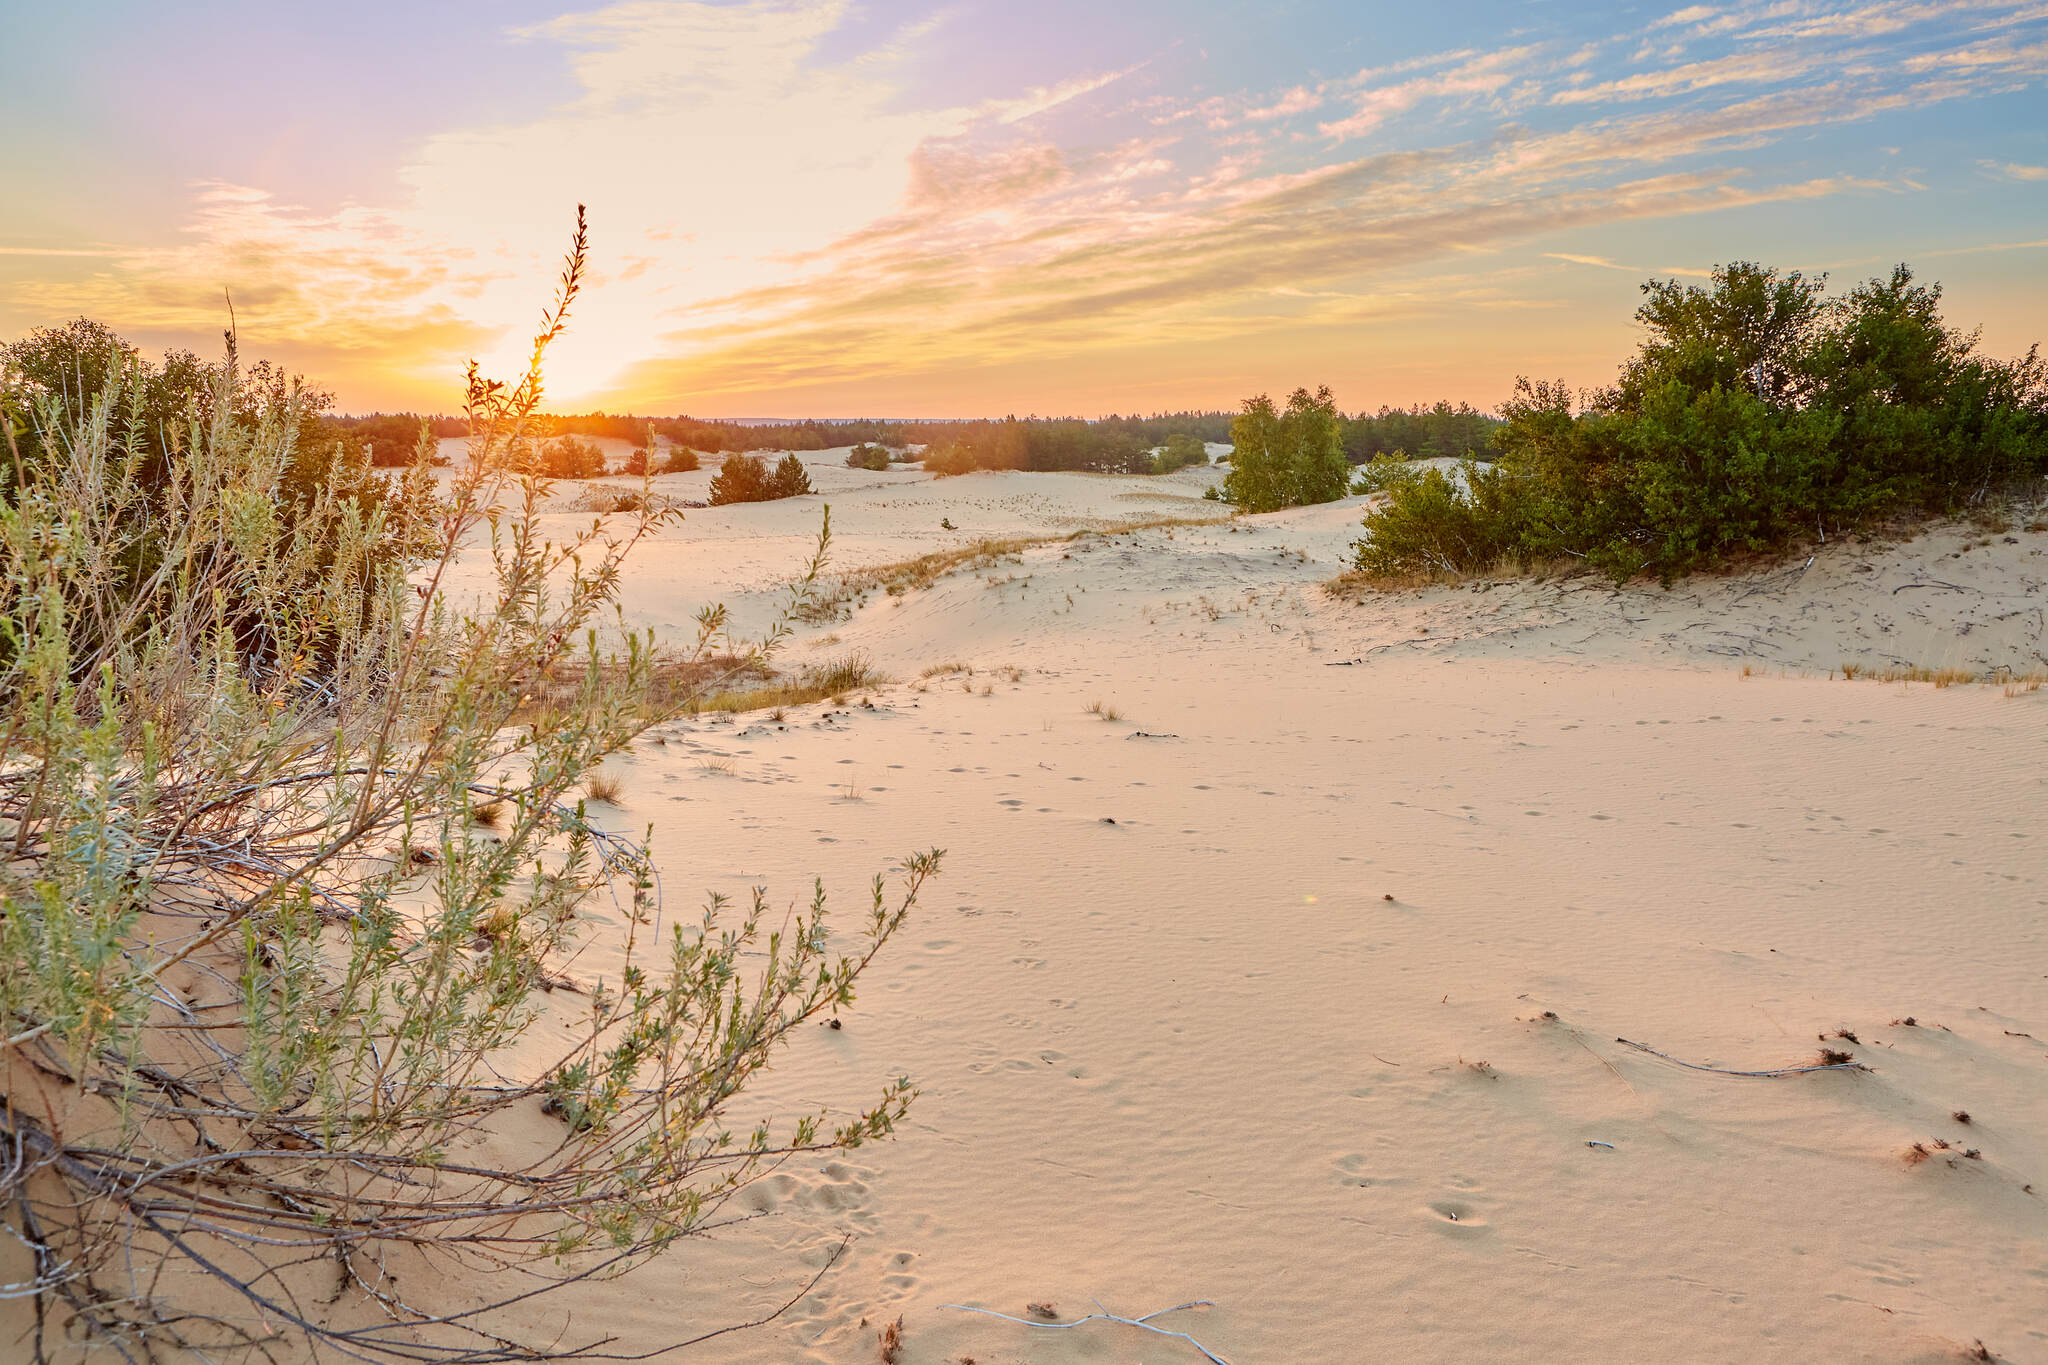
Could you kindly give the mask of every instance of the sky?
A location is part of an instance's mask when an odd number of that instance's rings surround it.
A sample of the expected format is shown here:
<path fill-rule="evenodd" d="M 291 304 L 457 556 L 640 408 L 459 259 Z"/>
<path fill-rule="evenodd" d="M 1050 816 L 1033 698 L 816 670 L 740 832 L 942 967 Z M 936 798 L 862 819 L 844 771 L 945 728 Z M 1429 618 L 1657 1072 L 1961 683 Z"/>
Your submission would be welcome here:
<path fill-rule="evenodd" d="M 244 0 L 0 0 L 8 168 L 0 176 L 0 338 L 90 315 L 143 346 L 218 353 L 231 295 L 242 354 L 278 359 L 332 389 L 343 411 L 456 409 L 465 361 L 516 373 L 582 203 L 591 218 L 591 280 L 549 365 L 550 407 L 709 417 L 1076 415 L 1234 406 L 1251 393 L 1329 384 L 1346 410 L 1447 399 L 1493 408 L 1523 374 L 1601 385 L 1635 345 L 1640 284 L 1744 259 L 1826 274 L 1842 288 L 1903 261 L 1945 286 L 1947 315 L 2002 355 L 2048 339 L 2048 3 L 2035 0 L 1779 0 L 1750 4 L 1369 3 L 1364 0 L 644 0 L 575 9 L 533 0 L 356 0 L 346 5 Z"/>

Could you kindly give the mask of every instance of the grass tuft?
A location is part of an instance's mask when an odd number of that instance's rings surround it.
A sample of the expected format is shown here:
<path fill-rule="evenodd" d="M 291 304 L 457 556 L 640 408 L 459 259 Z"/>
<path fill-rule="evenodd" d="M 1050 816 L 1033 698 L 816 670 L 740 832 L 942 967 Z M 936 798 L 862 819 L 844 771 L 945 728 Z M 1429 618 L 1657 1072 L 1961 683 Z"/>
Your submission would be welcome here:
<path fill-rule="evenodd" d="M 855 653 L 829 663 L 807 667 L 795 675 L 763 681 L 758 686 L 717 692 L 693 699 L 686 709 L 694 713 L 742 712 L 793 707 L 830 699 L 836 703 L 847 693 L 881 685 L 890 680 L 871 666 L 865 655 Z"/>

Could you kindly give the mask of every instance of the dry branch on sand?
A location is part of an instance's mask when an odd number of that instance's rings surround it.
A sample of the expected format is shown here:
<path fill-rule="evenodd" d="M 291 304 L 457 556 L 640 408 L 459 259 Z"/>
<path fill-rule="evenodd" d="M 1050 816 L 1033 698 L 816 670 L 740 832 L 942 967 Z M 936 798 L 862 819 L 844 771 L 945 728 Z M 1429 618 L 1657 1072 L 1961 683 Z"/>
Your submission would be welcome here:
<path fill-rule="evenodd" d="M 1136 1318 L 1125 1317 L 1110 1312 L 1097 1300 L 1098 1312 L 1067 1322 L 1049 1321 L 1018 1317 L 988 1309 L 955 1304 L 942 1305 L 946 1308 L 994 1317 L 1029 1327 L 1058 1330 L 1078 1328 L 1093 1321 L 1107 1321 L 1141 1329 L 1161 1336 L 1185 1341 L 1214 1365 L 1230 1365 L 1226 1361 L 1188 1334 L 1157 1326 L 1151 1320 L 1173 1313 L 1214 1305 L 1208 1300 L 1195 1300 Z M 1032 1309 L 1042 1317 L 1045 1305 L 1033 1304 Z"/>

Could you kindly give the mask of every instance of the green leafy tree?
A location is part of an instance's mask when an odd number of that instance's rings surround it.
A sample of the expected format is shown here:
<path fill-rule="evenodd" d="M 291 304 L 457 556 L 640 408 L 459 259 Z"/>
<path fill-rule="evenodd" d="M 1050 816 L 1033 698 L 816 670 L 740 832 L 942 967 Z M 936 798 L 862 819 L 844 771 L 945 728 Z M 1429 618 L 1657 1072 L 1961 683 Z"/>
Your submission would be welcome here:
<path fill-rule="evenodd" d="M 1266 394 L 1247 400 L 1230 430 L 1233 444 L 1232 469 L 1226 479 L 1225 496 L 1244 512 L 1265 512 L 1293 506 L 1327 502 L 1345 496 L 1352 475 L 1340 440 L 1340 419 L 1330 390 L 1325 386 L 1312 395 L 1305 389 L 1296 389 L 1283 412 L 1276 409 Z"/>

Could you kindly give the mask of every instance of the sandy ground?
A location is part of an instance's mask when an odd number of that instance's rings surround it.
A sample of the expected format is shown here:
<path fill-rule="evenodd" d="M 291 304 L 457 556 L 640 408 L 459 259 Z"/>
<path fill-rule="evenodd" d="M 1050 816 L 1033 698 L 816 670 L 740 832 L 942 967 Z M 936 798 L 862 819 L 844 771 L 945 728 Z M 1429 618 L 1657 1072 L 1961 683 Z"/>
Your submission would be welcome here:
<path fill-rule="evenodd" d="M 734 1117 L 853 1111 L 901 1074 L 923 1091 L 895 1141 L 789 1165 L 744 1197 L 765 1218 L 547 1306 L 517 1333 L 643 1352 L 775 1308 L 845 1243 L 832 1271 L 777 1321 L 673 1359 L 868 1364 L 900 1316 L 902 1365 L 1203 1361 L 1196 1345 L 1101 1320 L 1054 1330 L 961 1311 L 1143 1314 L 1209 1300 L 1159 1319 L 1229 1365 L 1367 1361 L 1958 1361 L 1980 1339 L 1998 1360 L 2048 1360 L 2048 689 L 1843 681 L 1836 665 L 2037 669 L 2047 665 L 2048 534 L 1949 529 L 1902 544 L 1840 544 L 1767 572 L 1618 591 L 1587 578 L 1344 598 L 1324 592 L 1358 532 L 1359 500 L 1232 522 L 1052 541 L 900 597 L 876 593 L 786 646 L 790 666 L 861 650 L 898 681 L 843 704 L 672 725 L 614 765 L 627 794 L 604 818 L 654 837 L 670 911 L 760 884 L 794 902 L 821 876 L 850 923 L 872 874 L 916 849 L 945 847 L 946 870 L 839 1030 L 810 1029 Z M 694 512 L 635 554 L 624 587 L 628 623 L 681 637 L 704 602 L 726 600 L 743 633 L 763 628 L 830 501 L 841 570 L 974 543 L 1221 512 L 1199 495 L 1220 470 L 1147 478 L 847 471 L 829 451 L 809 458 L 821 496 Z M 1766 1069 L 1814 1062 L 1823 1036 L 1867 1067 L 1762 1079 L 1686 1069 L 1616 1039 L 1719 1068 Z M 656 480 L 669 497 L 701 498 L 710 470 Z M 574 971 L 601 977 L 608 957 L 602 921 Z"/>

